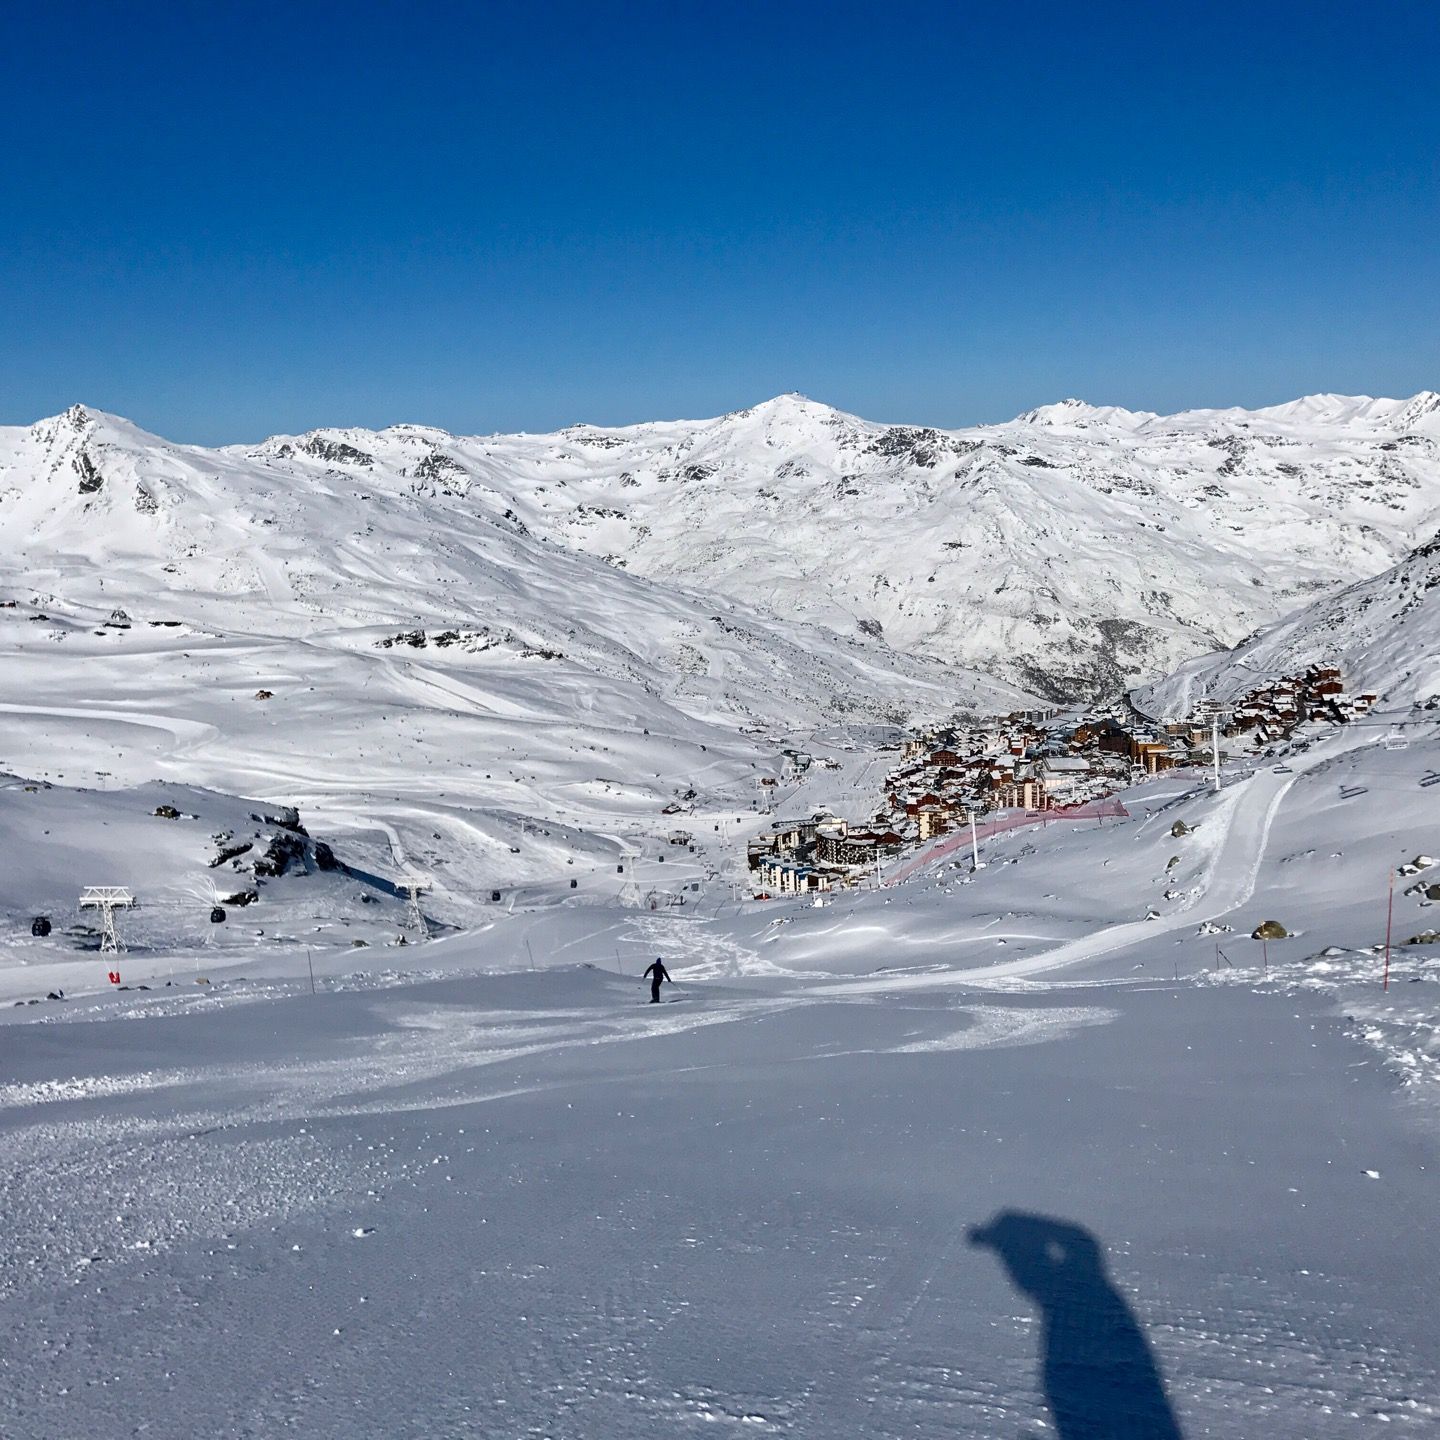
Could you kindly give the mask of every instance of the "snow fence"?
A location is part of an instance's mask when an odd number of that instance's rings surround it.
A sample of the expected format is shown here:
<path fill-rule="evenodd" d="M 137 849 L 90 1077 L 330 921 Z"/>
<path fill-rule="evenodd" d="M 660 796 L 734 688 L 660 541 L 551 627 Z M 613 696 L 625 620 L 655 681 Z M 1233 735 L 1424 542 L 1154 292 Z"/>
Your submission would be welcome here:
<path fill-rule="evenodd" d="M 1000 833 L 1032 825 L 1068 820 L 1116 818 L 1128 818 L 1129 812 L 1120 800 L 1110 797 L 1105 799 L 1042 811 L 1009 811 L 997 818 L 976 826 L 974 836 L 978 842 Z M 884 883 L 887 888 L 902 883 L 920 871 L 970 847 L 973 834 L 967 825 L 904 864 L 886 878 Z"/>

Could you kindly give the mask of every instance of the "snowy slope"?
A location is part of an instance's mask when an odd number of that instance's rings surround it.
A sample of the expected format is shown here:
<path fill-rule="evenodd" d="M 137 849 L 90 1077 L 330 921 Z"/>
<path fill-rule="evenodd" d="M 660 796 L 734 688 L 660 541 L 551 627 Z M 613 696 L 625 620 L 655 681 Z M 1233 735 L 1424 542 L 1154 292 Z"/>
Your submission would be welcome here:
<path fill-rule="evenodd" d="M 1232 650 L 1191 661 L 1167 679 L 1137 692 L 1136 700 L 1148 713 L 1183 714 L 1197 695 L 1237 696 L 1255 687 L 1261 677 L 1274 678 L 1298 673 L 1313 663 L 1337 663 L 1343 668 L 1352 691 L 1373 689 L 1389 702 L 1427 704 L 1440 696 L 1440 537 L 1439 533 L 1388 570 L 1347 587 L 1252 635 Z"/>
<path fill-rule="evenodd" d="M 722 843 L 721 824 L 754 811 L 758 778 L 780 774 L 783 750 L 817 728 L 944 715 L 957 706 L 1008 710 L 1028 698 L 1002 684 L 897 653 L 863 635 L 842 637 L 644 579 L 531 534 L 503 497 L 478 479 L 460 490 L 436 460 L 435 476 L 377 471 L 327 442 L 273 462 L 170 445 L 116 418 L 79 410 L 0 438 L 0 771 L 72 787 L 135 787 L 162 780 L 296 806 L 343 849 L 378 845 L 392 876 L 412 864 L 435 874 L 440 916 L 462 923 L 495 887 L 616 888 L 623 854 L 644 851 L 677 824 L 663 809 L 683 803 L 683 823 Z M 87 825 L 72 806 L 66 821 L 91 883 L 105 883 L 100 818 Z M 39 901 L 13 870 L 0 880 L 0 906 L 20 925 Z M 0 792 L 0 827 L 8 808 L 28 804 L 24 789 Z"/>
<path fill-rule="evenodd" d="M 376 469 L 414 469 L 436 451 L 507 493 L 532 530 L 639 571 L 736 595 L 780 613 L 813 617 L 841 631 L 881 634 L 897 649 L 960 661 L 1058 698 L 1089 694 L 1165 673 L 1196 654 L 1222 647 L 1356 576 L 1378 573 L 1440 526 L 1440 396 L 1424 394 L 1407 401 L 1318 396 L 1263 410 L 1194 411 L 1166 417 L 1066 402 L 1031 412 L 1008 424 L 954 432 L 873 424 L 794 395 L 715 419 L 604 430 L 580 426 L 552 435 L 462 439 L 410 432 L 322 432 L 371 456 Z M 255 452 L 275 460 L 304 442 L 281 439 Z"/>
<path fill-rule="evenodd" d="M 286 597 L 334 604 L 328 547 L 308 557 L 253 524 L 347 543 L 366 538 L 358 511 L 373 507 L 409 522 L 404 544 L 389 537 L 366 556 L 362 574 L 424 552 L 430 527 L 523 531 L 673 585 L 729 596 L 790 622 L 800 616 L 849 635 L 883 636 L 892 649 L 968 665 L 1052 696 L 1067 697 L 1152 678 L 1205 651 L 1223 647 L 1344 582 L 1382 571 L 1440 527 L 1440 396 L 1427 392 L 1405 401 L 1319 395 L 1260 410 L 1195 410 L 1167 417 L 1071 401 L 1040 407 L 1007 424 L 956 431 L 874 424 L 792 394 L 709 421 L 662 422 L 609 430 L 580 425 L 552 435 L 461 437 L 423 426 L 326 430 L 212 451 L 170 445 L 116 420 L 74 412 L 25 430 L 0 431 L 0 525 L 67 553 L 158 559 L 157 538 L 185 513 L 185 539 L 202 553 L 219 541 L 221 592 L 259 586 Z M 223 492 L 210 499 L 200 476 L 254 506 L 244 543 L 215 532 L 195 509 L 212 509 L 221 532 L 235 519 Z M 452 583 L 445 563 L 412 572 L 415 583 Z"/>
<path fill-rule="evenodd" d="M 0 503 L 0 767 L 0 940 L 0 1162 L 10 1180 L 0 1241 L 1 1433 L 19 1440 L 85 1435 L 431 1437 L 440 1435 L 914 1437 L 1135 1433 L 1300 1440 L 1436 1433 L 1434 1313 L 1440 1254 L 1416 1221 L 1434 1211 L 1440 1067 L 1438 867 L 1433 794 L 1440 717 L 1407 706 L 1434 691 L 1435 544 L 1251 641 L 1255 666 L 1329 657 L 1388 692 L 1411 742 L 1391 751 L 1360 725 L 1299 736 L 1276 766 L 1229 765 L 1218 794 L 1203 775 L 1172 771 L 1130 792 L 1116 824 L 1045 824 L 985 841 L 983 869 L 937 864 L 906 883 L 825 903 L 730 903 L 723 871 L 756 789 L 795 738 L 843 767 L 779 787 L 785 814 L 826 798 L 857 814 L 887 766 L 867 717 L 1018 698 L 975 677 L 648 580 L 537 534 L 557 518 L 554 479 L 523 484 L 475 443 L 419 431 L 313 436 L 238 453 L 175 448 L 106 417 L 77 413 L 5 437 Z M 141 894 L 120 992 L 61 912 L 82 883 L 129 883 Z M 1332 450 L 1428 417 L 1318 396 L 1291 413 L 1192 424 L 1293 426 Z M 216 926 L 207 911 L 293 823 L 273 802 L 297 803 L 308 832 L 298 865 Z M 352 950 L 393 938 L 400 908 L 389 879 L 413 863 L 436 881 L 426 909 L 465 928 L 417 949 Z M 1061 406 L 1027 417 L 1038 450 L 1151 432 L 1154 418 Z M 702 902 L 653 911 L 617 903 L 617 855 L 650 883 L 699 885 Z M 1365 542 L 1384 550 L 1422 508 L 1423 465 L 1415 491 Z M 651 1008 L 636 977 L 660 952 L 678 982 Z M 1388 874 L 1399 865 L 1390 989 L 1382 989 Z M 1315 538 L 1337 522 L 1318 501 L 1293 532 Z M 55 909 L 56 936 L 30 942 L 23 918 Z M 1264 947 L 1244 937 L 1268 917 L 1292 936 Z"/>
<path fill-rule="evenodd" d="M 404 923 L 404 902 L 387 876 L 393 873 L 383 836 L 348 836 L 337 852 L 322 832 L 276 807 L 189 786 L 159 783 L 110 790 L 30 783 L 0 773 L 0 853 L 5 856 L 0 896 L 7 959 L 24 963 L 23 993 L 54 985 L 66 990 L 100 981 L 98 915 L 76 909 L 81 886 L 126 886 L 141 903 L 120 916 L 119 929 L 131 960 L 152 957 L 166 975 L 185 960 L 249 954 L 281 944 L 310 943 L 317 933 L 333 932 L 335 944 L 393 944 Z M 53 930 L 47 941 L 30 938 L 25 921 L 35 915 L 51 919 Z"/>
<path fill-rule="evenodd" d="M 715 420 L 467 439 L 424 427 L 324 431 L 217 450 L 176 445 L 83 407 L 0 437 L 0 657 L 0 769 L 69 786 L 140 786 L 158 779 L 299 807 L 340 844 L 380 845 L 394 873 L 415 865 L 441 877 L 436 913 L 465 924 L 494 888 L 615 889 L 622 855 L 662 849 L 671 827 L 695 833 L 700 880 L 735 863 L 734 827 L 757 806 L 757 779 L 783 773 L 782 751 L 824 729 L 1025 705 L 1027 692 L 944 662 L 962 656 L 1047 695 L 1089 690 L 1160 671 L 1402 555 L 1440 507 L 1440 398 L 1401 402 L 1319 396 L 1263 411 L 1209 411 L 1162 417 L 1065 401 L 995 427 L 955 433 L 871 424 L 792 395 Z M 0 899 L 19 922 L 34 902 L 15 886 Z M 1349 649 L 1380 655 L 1364 625 Z M 840 777 L 863 805 L 857 767 Z"/>
<path fill-rule="evenodd" d="M 1047 1434 L 1305 1440 L 1436 1433 L 1440 1379 L 1432 1331 L 1440 1258 L 1423 1225 L 1435 1201 L 1440 946 L 1397 943 L 1388 992 L 1379 971 L 1387 870 L 1433 845 L 1434 722 L 1408 751 L 1389 752 L 1342 730 L 1296 744 L 1288 771 L 1229 772 L 1219 795 L 1199 776 L 1172 772 L 1127 795 L 1131 817 L 1106 828 L 1056 825 L 987 842 L 981 871 L 957 867 L 818 909 L 788 904 L 659 916 L 601 906 L 527 913 L 380 964 L 317 953 L 314 995 L 301 951 L 270 952 L 200 988 L 154 959 L 155 989 L 0 1008 L 0 1160 L 10 1178 L 0 1244 L 0 1328 L 13 1381 L 0 1392 L 0 1429 L 15 1440 L 90 1435 L 415 1437 L 523 1434 L 656 1440 L 695 1435 L 967 1440 Z M 1395 896 L 1396 940 L 1435 926 L 1425 867 Z M 647 1005 L 637 969 L 660 951 L 675 971 L 666 1004 Z M 1266 950 L 1245 935 L 1268 916 L 1293 932 Z"/>

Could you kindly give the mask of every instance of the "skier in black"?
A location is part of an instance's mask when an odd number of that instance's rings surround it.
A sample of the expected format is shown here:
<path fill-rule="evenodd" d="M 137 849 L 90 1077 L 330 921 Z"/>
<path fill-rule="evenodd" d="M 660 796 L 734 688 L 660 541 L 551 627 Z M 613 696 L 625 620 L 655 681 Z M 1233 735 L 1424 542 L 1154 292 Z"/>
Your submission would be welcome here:
<path fill-rule="evenodd" d="M 644 976 L 651 979 L 651 1003 L 659 1003 L 660 987 L 662 983 L 671 979 L 665 967 L 661 958 L 657 957 L 656 961 L 644 970 Z"/>

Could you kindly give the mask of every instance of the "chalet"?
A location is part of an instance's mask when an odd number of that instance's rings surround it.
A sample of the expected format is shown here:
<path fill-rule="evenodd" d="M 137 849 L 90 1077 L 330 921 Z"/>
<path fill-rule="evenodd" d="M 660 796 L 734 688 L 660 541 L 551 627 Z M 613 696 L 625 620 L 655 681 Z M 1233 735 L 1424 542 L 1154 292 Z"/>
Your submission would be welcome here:
<path fill-rule="evenodd" d="M 941 796 L 935 792 L 927 791 L 906 798 L 903 808 L 907 816 L 913 817 L 917 816 L 922 807 L 933 808 L 941 803 Z"/>
<path fill-rule="evenodd" d="M 1183 762 L 1183 754 L 1173 749 L 1169 741 L 1152 736 L 1137 737 L 1132 741 L 1131 752 L 1132 762 L 1145 770 L 1146 774 L 1153 775 L 1168 770 Z"/>
<path fill-rule="evenodd" d="M 903 837 L 892 829 L 874 829 L 850 828 L 843 819 L 822 823 L 816 833 L 815 859 L 818 863 L 836 866 L 851 866 L 874 865 L 879 851 L 897 849 L 903 842 Z"/>
<path fill-rule="evenodd" d="M 1095 745 L 1101 752 L 1122 755 L 1130 755 L 1132 738 L 1129 732 L 1115 721 L 1107 719 L 1100 722 L 1095 730 Z"/>
<path fill-rule="evenodd" d="M 772 848 L 779 854 L 793 854 L 809 846 L 814 840 L 817 826 L 821 823 L 822 817 L 818 815 L 809 820 L 793 820 L 780 822 L 773 828 L 772 835 L 773 839 Z"/>
<path fill-rule="evenodd" d="M 799 894 L 820 891 L 827 891 L 831 888 L 833 877 L 817 870 L 811 866 L 770 855 L 759 866 L 761 883 L 772 893 L 789 894 Z"/>

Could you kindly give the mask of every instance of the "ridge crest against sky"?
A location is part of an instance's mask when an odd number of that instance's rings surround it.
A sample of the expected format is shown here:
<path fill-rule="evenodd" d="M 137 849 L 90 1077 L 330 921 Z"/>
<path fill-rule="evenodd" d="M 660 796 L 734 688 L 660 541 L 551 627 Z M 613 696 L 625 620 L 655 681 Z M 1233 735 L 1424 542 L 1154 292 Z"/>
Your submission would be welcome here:
<path fill-rule="evenodd" d="M 613 426 L 579 420 L 547 430 L 487 431 L 467 434 L 416 421 L 398 420 L 387 426 L 312 424 L 206 447 L 200 442 L 177 440 L 125 416 L 81 400 L 30 423 L 30 429 L 47 429 L 69 419 L 78 427 L 96 419 L 163 444 L 242 450 L 273 441 L 327 433 L 374 435 L 429 433 L 454 440 L 521 439 L 559 439 L 578 432 L 656 432 L 681 427 L 718 429 L 749 418 L 770 417 L 850 424 L 875 432 L 886 428 L 940 430 L 961 435 L 1008 431 L 1029 426 L 1045 429 L 1108 432 L 1140 431 L 1183 421 L 1191 427 L 1261 424 L 1380 427 L 1399 433 L 1421 427 L 1429 432 L 1432 419 L 1440 410 L 1440 393 L 1428 390 L 1404 397 L 1327 394 L 1302 395 L 1267 407 L 1189 407 L 1167 414 L 1094 404 L 1073 396 L 1035 407 L 1021 414 L 978 426 L 937 426 L 923 417 L 878 421 L 797 392 L 786 392 L 719 414 L 652 417 Z"/>
<path fill-rule="evenodd" d="M 1005 420 L 1069 394 L 1140 412 L 1273 404 L 1306 394 L 1415 395 L 1440 376 L 1440 92 L 1429 70 L 1440 39 L 1440 8 L 1346 4 L 965 7 L 946 4 L 479 6 L 160 5 L 11 7 L 0 52 L 6 211 L 0 258 L 0 424 L 62 411 L 77 395 L 178 440 L 209 444 L 317 426 L 431 423 L 457 433 L 551 431 L 582 420 L 605 426 L 742 408 L 758 396 L 798 390 L 865 417 L 955 427 Z"/>

